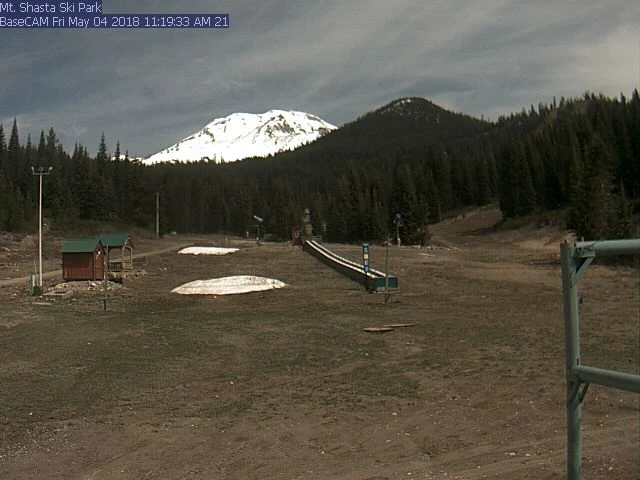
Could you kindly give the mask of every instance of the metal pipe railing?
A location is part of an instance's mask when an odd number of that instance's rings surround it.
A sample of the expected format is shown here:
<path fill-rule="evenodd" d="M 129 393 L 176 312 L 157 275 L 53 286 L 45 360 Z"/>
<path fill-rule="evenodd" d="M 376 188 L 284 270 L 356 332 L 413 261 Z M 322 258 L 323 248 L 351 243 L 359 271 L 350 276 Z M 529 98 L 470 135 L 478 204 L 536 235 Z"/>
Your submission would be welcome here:
<path fill-rule="evenodd" d="M 586 383 L 590 383 L 602 385 L 617 389 L 631 392 L 640 393 L 640 375 L 638 375 L 592 367 L 580 365 L 581 366 L 574 367 L 572 371 L 581 382 Z"/>
<path fill-rule="evenodd" d="M 640 254 L 640 239 L 624 239 L 622 240 L 609 240 L 597 241 L 577 242 L 575 245 L 576 250 L 574 256 L 580 258 L 587 256 L 592 256 L 594 253 L 596 257 L 601 256 L 606 256 L 629 255 Z"/>

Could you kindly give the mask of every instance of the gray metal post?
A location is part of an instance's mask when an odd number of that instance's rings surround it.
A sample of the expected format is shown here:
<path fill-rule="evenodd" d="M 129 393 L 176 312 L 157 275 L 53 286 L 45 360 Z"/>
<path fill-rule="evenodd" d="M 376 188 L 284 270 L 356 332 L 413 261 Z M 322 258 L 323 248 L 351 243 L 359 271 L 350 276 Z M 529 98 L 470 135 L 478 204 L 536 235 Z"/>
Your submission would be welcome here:
<path fill-rule="evenodd" d="M 50 167 L 45 171 L 44 167 L 39 167 L 37 172 L 33 166 L 31 168 L 33 176 L 39 176 L 39 274 L 38 285 L 40 290 L 39 294 L 42 294 L 43 284 L 42 259 L 42 185 L 42 177 L 45 175 L 49 175 L 52 171 L 54 167 Z"/>
<path fill-rule="evenodd" d="M 42 260 L 42 179 L 43 175 L 39 173 L 39 279 L 38 283 L 40 290 L 40 294 L 42 294 L 43 283 Z"/>
<path fill-rule="evenodd" d="M 159 224 L 160 209 L 159 196 L 160 196 L 159 192 L 156 192 L 155 197 L 156 195 L 156 239 L 159 239 L 160 227 L 159 229 L 160 223 Z"/>
<path fill-rule="evenodd" d="M 566 361 L 567 403 L 567 480 L 582 480 L 582 468 L 581 464 L 582 448 L 581 424 L 582 410 L 582 403 L 589 385 L 593 383 L 632 392 L 640 393 L 640 375 L 632 374 L 582 365 L 580 355 L 580 324 L 578 284 L 587 267 L 598 257 L 625 255 L 636 255 L 640 253 L 640 239 L 625 239 L 621 240 L 604 240 L 592 242 L 578 242 L 574 244 L 565 243 L 561 244 L 561 257 L 563 288 Z"/>
<path fill-rule="evenodd" d="M 386 304 L 388 302 L 389 298 L 389 279 L 388 275 L 389 261 L 389 247 L 390 239 L 388 235 L 387 237 L 386 247 L 385 264 L 385 299 L 384 303 Z"/>
<path fill-rule="evenodd" d="M 574 372 L 574 376 L 582 383 L 592 383 L 635 393 L 640 393 L 640 376 L 632 374 L 586 366 L 577 366 Z"/>
<path fill-rule="evenodd" d="M 576 245 L 576 253 L 580 256 L 588 256 L 590 255 L 599 257 L 604 256 L 634 255 L 640 253 L 640 239 L 624 239 L 620 240 L 607 240 L 587 242 L 578 242 Z"/>
<path fill-rule="evenodd" d="M 575 246 L 565 242 L 561 246 L 561 258 L 564 304 L 565 351 L 566 395 L 567 450 L 567 480 L 582 480 L 582 467 L 581 463 L 582 447 L 581 425 L 582 407 L 582 400 L 580 392 L 580 381 L 574 373 L 574 368 L 580 365 L 580 338 L 577 265 L 574 256 Z"/>

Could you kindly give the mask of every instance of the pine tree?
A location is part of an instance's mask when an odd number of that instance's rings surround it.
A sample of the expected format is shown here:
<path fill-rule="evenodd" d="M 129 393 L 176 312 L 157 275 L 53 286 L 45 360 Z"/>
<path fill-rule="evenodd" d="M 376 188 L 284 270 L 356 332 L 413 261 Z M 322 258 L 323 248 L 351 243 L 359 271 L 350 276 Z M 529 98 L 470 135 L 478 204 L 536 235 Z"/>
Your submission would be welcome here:
<path fill-rule="evenodd" d="M 618 194 L 615 197 L 615 213 L 609 217 L 609 223 L 608 228 L 611 238 L 632 238 L 635 234 L 636 226 L 632 211 L 632 207 L 626 195 L 624 185 L 621 181 Z"/>
<path fill-rule="evenodd" d="M 20 231 L 24 226 L 25 215 L 24 206 L 24 199 L 22 194 L 18 188 L 14 188 L 13 194 L 10 193 L 8 197 L 7 208 L 8 212 L 6 222 L 6 228 L 10 231 Z"/>
<path fill-rule="evenodd" d="M 400 215 L 402 222 L 402 227 L 399 231 L 401 239 L 403 244 L 412 243 L 420 240 L 419 229 L 424 222 L 417 218 L 419 207 L 411 172 L 409 165 L 404 162 L 398 162 L 395 169 L 392 184 L 392 193 L 390 203 L 390 212 L 392 216 Z M 393 220 L 389 218 L 389 223 Z"/>
<path fill-rule="evenodd" d="M 108 155 L 104 132 L 102 132 L 97 154 L 96 157 L 96 162 L 97 172 L 99 175 L 103 175 L 107 167 Z"/>
<path fill-rule="evenodd" d="M 518 203 L 518 184 L 517 173 L 512 156 L 507 148 L 504 148 L 500 154 L 498 192 L 498 198 L 501 211 L 504 217 L 507 218 L 517 215 L 518 211 L 517 207 Z"/>
<path fill-rule="evenodd" d="M 517 207 L 517 213 L 520 215 L 531 213 L 535 209 L 537 202 L 537 196 L 534 184 L 531 166 L 522 152 L 516 152 L 516 161 L 518 166 L 519 188 L 520 193 L 519 198 L 520 201 Z"/>
<path fill-rule="evenodd" d="M 487 160 L 489 172 L 490 185 L 491 199 L 496 199 L 498 195 L 498 177 L 497 164 L 495 156 L 492 150 L 487 155 Z"/>
<path fill-rule="evenodd" d="M 58 144 L 58 140 L 53 128 L 50 128 L 47 134 L 46 139 L 46 161 L 50 164 L 54 164 L 56 155 L 57 155 L 56 148 Z"/>
<path fill-rule="evenodd" d="M 434 179 L 432 169 L 428 167 L 425 174 L 426 203 L 429 205 L 429 212 L 428 221 L 431 223 L 436 223 L 441 221 L 442 217 L 442 210 L 438 188 Z"/>
<path fill-rule="evenodd" d="M 7 171 L 8 176 L 14 183 L 19 176 L 18 172 L 21 161 L 21 156 L 17 123 L 17 119 L 14 118 L 14 120 L 8 145 L 7 150 Z"/>
<path fill-rule="evenodd" d="M 10 202 L 12 195 L 12 190 L 5 179 L 4 173 L 0 168 L 0 230 L 8 230 L 8 222 L 10 206 Z"/>
<path fill-rule="evenodd" d="M 365 232 L 364 230 L 363 240 L 370 241 L 383 241 L 388 235 L 388 228 L 386 225 L 386 220 L 388 217 L 388 212 L 385 210 L 382 199 L 379 194 L 379 189 L 372 183 L 369 188 L 369 193 L 367 202 L 366 215 Z"/>
<path fill-rule="evenodd" d="M 572 151 L 569 164 L 568 175 L 568 197 L 570 207 L 568 213 L 567 224 L 568 228 L 572 229 L 577 232 L 581 232 L 584 230 L 582 224 L 584 217 L 589 214 L 587 205 L 581 202 L 585 200 L 584 185 L 584 171 L 579 150 L 576 146 Z"/>
<path fill-rule="evenodd" d="M 440 198 L 439 204 L 443 212 L 454 208 L 453 197 L 453 189 L 451 169 L 451 164 L 448 153 L 440 146 L 440 148 L 430 150 L 430 157 L 432 164 L 433 174 L 434 178 Z"/>
<path fill-rule="evenodd" d="M 611 229 L 610 217 L 615 211 L 615 200 L 612 194 L 612 184 L 611 161 L 605 145 L 599 136 L 594 136 L 587 145 L 585 151 L 584 168 L 582 178 L 582 184 L 578 194 L 577 214 L 574 214 L 576 225 L 576 235 L 591 240 L 598 240 L 606 238 L 612 234 Z"/>
<path fill-rule="evenodd" d="M 37 158 L 36 162 L 36 166 L 46 166 L 47 162 L 46 155 L 47 151 L 46 150 L 46 145 L 44 131 L 43 129 L 41 132 L 36 155 Z"/>
<path fill-rule="evenodd" d="M 350 221 L 354 207 L 351 202 L 350 187 L 349 182 L 346 176 L 342 175 L 337 180 L 335 191 L 329 210 L 328 231 L 329 238 L 332 240 L 343 241 L 348 240 L 351 230 Z"/>
<path fill-rule="evenodd" d="M 481 157 L 476 160 L 475 181 L 477 185 L 477 194 L 476 203 L 479 205 L 485 205 L 490 203 L 492 197 L 490 171 L 488 161 L 484 156 Z"/>
<path fill-rule="evenodd" d="M 4 132 L 2 123 L 0 125 L 0 173 L 6 173 L 7 159 L 7 146 L 5 140 Z"/>

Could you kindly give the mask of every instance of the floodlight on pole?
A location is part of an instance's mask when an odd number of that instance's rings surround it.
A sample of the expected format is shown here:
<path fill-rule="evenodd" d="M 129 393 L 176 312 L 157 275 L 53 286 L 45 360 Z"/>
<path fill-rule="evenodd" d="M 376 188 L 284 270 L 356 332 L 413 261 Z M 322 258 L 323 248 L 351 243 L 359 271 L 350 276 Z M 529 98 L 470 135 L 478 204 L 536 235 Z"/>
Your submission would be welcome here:
<path fill-rule="evenodd" d="M 256 239 L 257 245 L 260 245 L 260 224 L 263 223 L 264 219 L 255 214 L 251 217 L 256 221 L 256 235 L 257 235 Z"/>
<path fill-rule="evenodd" d="M 45 167 L 40 166 L 37 170 L 32 166 L 31 169 L 33 176 L 39 176 L 39 269 L 38 286 L 41 294 L 42 292 L 43 283 L 42 264 L 42 198 L 43 182 L 42 177 L 45 175 L 49 175 L 53 171 L 53 167 L 49 166 L 45 171 Z"/>

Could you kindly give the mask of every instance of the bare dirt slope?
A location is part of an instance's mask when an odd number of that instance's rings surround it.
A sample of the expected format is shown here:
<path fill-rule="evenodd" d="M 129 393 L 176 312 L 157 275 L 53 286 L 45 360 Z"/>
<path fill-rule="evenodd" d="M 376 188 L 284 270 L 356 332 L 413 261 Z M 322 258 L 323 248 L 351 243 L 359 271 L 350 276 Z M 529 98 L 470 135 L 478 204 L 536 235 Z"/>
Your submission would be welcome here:
<path fill-rule="evenodd" d="M 23 294 L 0 297 L 0 479 L 401 479 L 565 479 L 563 338 L 561 287 L 557 251 L 565 233 L 551 228 L 493 232 L 497 212 L 487 209 L 433 226 L 434 248 L 391 248 L 390 269 L 399 279 L 401 291 L 387 303 L 304 253 L 285 244 L 243 245 L 237 254 L 208 258 L 166 254 L 146 259 L 147 276 L 126 282 L 123 288 L 110 293 L 108 311 L 103 313 L 100 294 L 79 294 L 69 302 L 41 305 Z M 583 345 L 586 364 L 635 372 L 637 367 L 637 275 L 633 269 L 591 266 L 583 285 Z M 638 470 L 638 412 L 636 396 L 592 385 L 585 402 L 585 479 L 634 479 Z M 171 288 L 192 280 L 244 274 L 262 275 L 287 282 L 285 289 L 243 295 L 192 297 L 170 294 Z M 414 323 L 385 334 L 369 334 L 361 329 L 393 323 Z M 329 245 L 331 249 L 355 259 L 361 254 L 359 246 Z M 372 246 L 371 266 L 384 266 L 384 248 Z"/>

